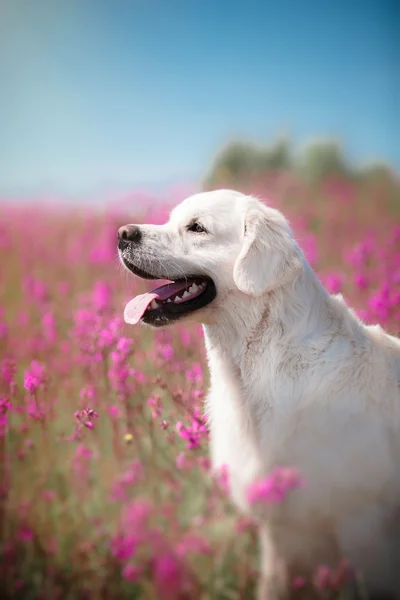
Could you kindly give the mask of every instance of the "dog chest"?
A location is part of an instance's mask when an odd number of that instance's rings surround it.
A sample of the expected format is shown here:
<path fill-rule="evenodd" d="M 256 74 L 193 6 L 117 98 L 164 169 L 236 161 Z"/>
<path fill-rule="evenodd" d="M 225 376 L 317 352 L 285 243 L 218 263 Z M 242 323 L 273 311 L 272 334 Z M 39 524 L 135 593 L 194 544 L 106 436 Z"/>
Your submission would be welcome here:
<path fill-rule="evenodd" d="M 256 428 L 251 415 L 247 408 L 240 381 L 234 370 L 219 362 L 218 365 L 211 366 L 211 387 L 207 400 L 207 411 L 210 429 L 210 449 L 212 465 L 215 470 L 227 465 L 229 472 L 231 492 L 234 500 L 242 509 L 246 509 L 246 488 L 262 471 L 262 464 L 256 434 Z"/>

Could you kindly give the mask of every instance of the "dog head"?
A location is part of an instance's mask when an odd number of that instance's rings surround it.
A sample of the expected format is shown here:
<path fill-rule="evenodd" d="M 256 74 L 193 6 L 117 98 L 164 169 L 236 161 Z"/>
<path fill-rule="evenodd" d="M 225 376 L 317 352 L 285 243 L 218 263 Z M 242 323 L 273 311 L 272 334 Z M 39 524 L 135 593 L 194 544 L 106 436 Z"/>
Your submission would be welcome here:
<path fill-rule="evenodd" d="M 244 302 L 267 293 L 295 279 L 302 268 L 302 254 L 293 237 L 287 221 L 279 211 L 268 207 L 255 198 L 230 190 L 219 190 L 194 195 L 186 199 L 172 211 L 169 221 L 163 225 L 127 225 L 119 229 L 118 236 L 119 256 L 124 266 L 135 275 L 147 279 L 164 279 L 172 282 L 130 301 L 125 310 L 125 321 L 133 324 L 141 321 L 154 326 L 161 326 L 183 319 L 191 319 L 205 323 L 209 313 L 224 309 L 227 299 L 236 297 Z"/>

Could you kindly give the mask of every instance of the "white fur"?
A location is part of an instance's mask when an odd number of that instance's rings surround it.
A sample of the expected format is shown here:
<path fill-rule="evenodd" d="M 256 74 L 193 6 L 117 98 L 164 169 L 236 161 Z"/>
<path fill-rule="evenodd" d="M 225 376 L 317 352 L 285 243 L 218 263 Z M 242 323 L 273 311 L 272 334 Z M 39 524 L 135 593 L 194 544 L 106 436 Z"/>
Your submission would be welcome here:
<path fill-rule="evenodd" d="M 253 513 L 260 524 L 262 554 L 261 563 L 264 595 L 272 594 L 273 570 L 283 563 L 279 583 L 283 590 L 297 569 L 309 574 L 321 563 L 336 565 L 344 556 L 362 571 L 371 591 L 400 592 L 400 342 L 377 326 L 365 326 L 346 305 L 341 297 L 329 295 L 314 274 L 293 237 L 287 221 L 279 212 L 260 203 L 257 199 L 227 189 L 191 196 L 174 210 L 168 223 L 162 226 L 142 226 L 143 238 L 134 258 L 137 265 L 170 279 L 192 274 L 207 275 L 214 279 L 218 294 L 212 303 L 189 318 L 203 322 L 211 377 L 211 388 L 206 402 L 211 432 L 211 455 L 214 468 L 226 464 L 230 470 L 233 501 L 244 511 L 252 513 L 246 497 L 246 487 L 254 479 L 267 474 L 275 466 L 295 466 L 305 478 L 305 485 L 292 493 L 283 504 Z M 185 226 L 194 218 L 207 228 L 208 234 L 188 232 Z"/>

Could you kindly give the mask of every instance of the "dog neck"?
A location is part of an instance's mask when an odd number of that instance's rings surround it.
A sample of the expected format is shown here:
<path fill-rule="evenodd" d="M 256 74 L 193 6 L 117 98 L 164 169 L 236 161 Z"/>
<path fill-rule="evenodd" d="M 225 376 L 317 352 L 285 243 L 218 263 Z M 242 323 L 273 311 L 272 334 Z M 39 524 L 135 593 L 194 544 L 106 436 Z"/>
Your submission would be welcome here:
<path fill-rule="evenodd" d="M 262 351 L 276 340 L 283 338 L 287 341 L 321 335 L 327 328 L 327 313 L 326 307 L 332 299 L 317 278 L 309 265 L 306 262 L 304 268 L 295 282 L 290 282 L 257 298 L 245 296 L 243 302 L 238 302 L 228 297 L 222 309 L 218 309 L 218 317 L 213 324 L 204 325 L 206 345 L 210 360 L 217 353 L 220 359 L 224 358 L 229 360 L 238 366 L 251 347 L 255 351 Z"/>

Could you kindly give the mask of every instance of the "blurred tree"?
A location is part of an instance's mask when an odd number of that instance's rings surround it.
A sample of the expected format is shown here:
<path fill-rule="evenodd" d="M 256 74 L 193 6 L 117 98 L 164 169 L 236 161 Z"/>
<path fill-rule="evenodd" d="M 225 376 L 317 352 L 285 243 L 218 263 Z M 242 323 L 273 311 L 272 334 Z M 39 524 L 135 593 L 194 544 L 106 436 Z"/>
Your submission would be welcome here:
<path fill-rule="evenodd" d="M 223 148 L 217 155 L 213 163 L 208 176 L 206 180 L 205 187 L 213 186 L 217 185 L 221 182 L 232 184 L 242 183 L 265 173 L 287 170 L 291 168 L 291 154 L 290 143 L 286 138 L 282 137 L 277 139 L 273 144 L 267 147 L 259 147 L 253 144 L 247 142 L 233 141 Z"/>
<path fill-rule="evenodd" d="M 261 174 L 268 171 L 282 171 L 289 170 L 292 165 L 290 141 L 285 137 L 280 137 L 270 146 L 263 149 L 261 148 L 258 152 L 258 160 L 257 169 L 260 175 Z"/>
<path fill-rule="evenodd" d="M 400 177 L 398 172 L 383 162 L 376 162 L 365 166 L 357 171 L 356 176 L 361 188 L 365 190 L 365 194 L 373 197 L 386 196 L 389 208 L 394 214 L 398 215 L 400 210 Z"/>
<path fill-rule="evenodd" d="M 249 143 L 237 141 L 233 141 L 221 150 L 217 155 L 211 168 L 208 180 L 213 183 L 220 181 L 240 180 L 243 177 L 252 173 L 256 162 L 256 150 L 254 146 Z"/>
<path fill-rule="evenodd" d="M 381 162 L 376 162 L 366 165 L 357 171 L 358 177 L 363 180 L 370 181 L 390 181 L 395 178 L 395 174 L 391 167 L 385 163 Z"/>
<path fill-rule="evenodd" d="M 336 175 L 347 177 L 351 177 L 351 169 L 343 153 L 341 145 L 337 142 L 333 140 L 319 141 L 310 143 L 305 147 L 296 160 L 296 170 L 306 179 L 312 182 L 318 182 L 329 176 Z"/>
<path fill-rule="evenodd" d="M 330 139 L 315 141 L 304 146 L 302 150 L 293 157 L 292 146 L 289 139 L 285 136 L 277 137 L 275 142 L 268 146 L 258 146 L 253 143 L 241 141 L 233 141 L 228 144 L 216 155 L 204 184 L 205 189 L 210 189 L 218 187 L 235 187 L 240 188 L 262 178 L 266 175 L 294 171 L 304 180 L 314 184 L 318 184 L 332 177 L 362 182 L 391 185 L 398 189 L 399 179 L 395 171 L 384 163 L 375 163 L 357 170 L 348 160 L 339 142 Z"/>

